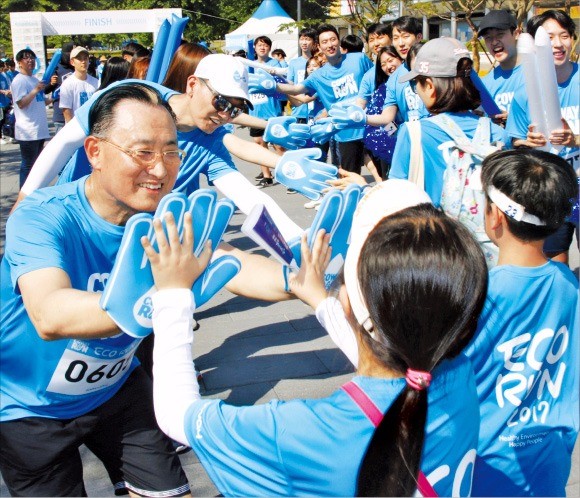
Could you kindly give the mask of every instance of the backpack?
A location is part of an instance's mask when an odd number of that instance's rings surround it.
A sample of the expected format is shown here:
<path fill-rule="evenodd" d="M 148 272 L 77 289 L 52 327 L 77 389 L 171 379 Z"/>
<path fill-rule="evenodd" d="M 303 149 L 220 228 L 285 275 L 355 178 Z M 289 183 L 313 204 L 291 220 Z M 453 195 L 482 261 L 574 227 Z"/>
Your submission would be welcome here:
<path fill-rule="evenodd" d="M 484 253 L 489 268 L 493 267 L 497 263 L 498 249 L 489 238 L 485 231 L 484 213 L 485 209 L 485 195 L 481 181 L 481 163 L 486 156 L 501 149 L 501 144 L 491 145 L 491 120 L 487 117 L 480 117 L 472 141 L 468 138 L 455 121 L 445 114 L 440 114 L 428 118 L 452 138 L 456 144 L 451 153 L 450 158 L 443 176 L 443 185 L 440 205 L 445 213 L 463 223 L 472 233 L 479 243 Z"/>

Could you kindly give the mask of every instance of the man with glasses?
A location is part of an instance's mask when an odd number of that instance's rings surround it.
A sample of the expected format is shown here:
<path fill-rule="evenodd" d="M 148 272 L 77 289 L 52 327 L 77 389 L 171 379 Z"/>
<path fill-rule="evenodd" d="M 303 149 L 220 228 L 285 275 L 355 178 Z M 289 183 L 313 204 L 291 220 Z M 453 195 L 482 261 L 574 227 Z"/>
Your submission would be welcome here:
<path fill-rule="evenodd" d="M 16 60 L 19 66 L 19 72 L 11 83 L 10 88 L 14 104 L 15 120 L 15 138 L 19 143 L 21 154 L 20 177 L 20 186 L 22 187 L 34 163 L 40 154 L 46 139 L 50 139 L 46 109 L 46 105 L 50 103 L 50 99 L 45 99 L 43 91 L 46 85 L 33 76 L 36 60 L 36 54 L 31 49 L 22 49 L 16 55 Z"/>
<path fill-rule="evenodd" d="M 1 337 L 2 375 L 0 379 L 0 469 L 11 494 L 15 496 L 85 496 L 79 447 L 84 444 L 104 463 L 117 494 L 127 492 L 143 496 L 178 496 L 190 493 L 187 480 L 170 442 L 158 429 L 153 412 L 151 382 L 133 355 L 140 341 L 123 333 L 99 304 L 100 296 L 116 257 L 127 220 L 136 213 L 154 211 L 163 197 L 172 190 L 184 153 L 178 147 L 174 118 L 158 93 L 144 86 L 123 84 L 104 94 L 91 109 L 84 146 L 92 169 L 91 174 L 73 182 L 36 191 L 19 206 L 7 221 L 5 254 L 1 264 Z"/>

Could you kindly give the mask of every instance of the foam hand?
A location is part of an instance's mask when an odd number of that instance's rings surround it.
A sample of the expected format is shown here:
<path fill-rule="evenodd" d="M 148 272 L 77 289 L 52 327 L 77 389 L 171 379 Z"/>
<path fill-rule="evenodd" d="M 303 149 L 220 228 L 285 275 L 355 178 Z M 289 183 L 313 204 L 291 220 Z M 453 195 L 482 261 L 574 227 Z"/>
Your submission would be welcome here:
<path fill-rule="evenodd" d="M 273 96 L 276 92 L 276 81 L 272 75 L 261 69 L 257 69 L 254 73 L 249 75 L 249 82 L 248 86 L 249 90 L 249 93 L 259 93 L 264 94 L 268 96 Z"/>
<path fill-rule="evenodd" d="M 326 195 L 308 232 L 308 242 L 311 249 L 318 233 L 323 228 L 330 237 L 331 256 L 329 264 L 325 271 L 325 285 L 328 289 L 344 265 L 354 213 L 362 194 L 362 187 L 358 185 L 351 185 L 344 190 L 332 190 Z"/>
<path fill-rule="evenodd" d="M 336 179 L 338 171 L 335 166 L 315 160 L 321 157 L 322 152 L 317 148 L 312 148 L 286 152 L 277 163 L 275 170 L 275 179 L 287 187 L 296 190 L 309 199 L 316 200 L 320 198 L 322 191 L 328 187 L 327 181 Z"/>
<path fill-rule="evenodd" d="M 152 224 L 153 217 L 149 214 L 142 213 L 134 216 L 128 221 L 118 254 L 100 302 L 101 306 L 124 332 L 133 337 L 143 338 L 152 332 L 152 308 L 151 297 L 155 290 L 151 266 L 140 242 L 141 236 L 147 236 L 155 249 L 157 245 Z M 171 211 L 181 237 L 184 227 L 184 216 L 187 210 L 192 213 L 192 229 L 195 239 L 194 254 L 199 257 L 207 240 L 212 240 L 212 248 L 218 245 L 235 208 L 232 202 L 228 200 L 217 201 L 217 193 L 207 190 L 200 190 L 191 195 L 189 199 L 180 193 L 172 193 L 162 199 L 154 216 L 162 220 L 165 232 L 165 214 Z M 211 263 L 197 280 L 192 289 L 196 306 L 204 304 L 220 290 L 240 269 L 239 261 L 230 256 L 224 256 Z"/>
<path fill-rule="evenodd" d="M 304 147 L 310 136 L 310 129 L 309 125 L 305 124 L 296 123 L 296 118 L 283 116 L 268 119 L 263 138 L 265 142 L 270 142 L 281 146 L 287 149 L 296 149 Z"/>
<path fill-rule="evenodd" d="M 331 118 L 322 118 L 310 126 L 310 139 L 319 144 L 323 144 L 330 140 L 330 139 L 338 130 L 333 124 Z"/>
<path fill-rule="evenodd" d="M 115 262 L 100 300 L 100 305 L 120 328 L 124 332 L 133 337 L 140 338 L 147 336 L 152 332 L 152 304 L 151 297 L 155 290 L 153 277 L 149 261 L 145 254 L 140 241 L 141 237 L 146 236 L 155 244 L 153 226 L 152 222 L 153 218 L 150 214 L 140 213 L 130 218 L 126 225 L 123 237 Z M 158 207 L 155 216 L 163 219 L 164 214 L 170 211 L 173 215 L 180 232 L 183 225 L 183 217 L 188 204 L 187 199 L 183 194 L 173 193 L 163 198 Z"/>
<path fill-rule="evenodd" d="M 235 205 L 231 200 L 225 199 L 217 200 L 217 194 L 214 190 L 206 189 L 201 189 L 192 193 L 188 199 L 189 204 L 188 211 L 192 213 L 194 244 L 194 253 L 198 258 L 209 239 L 211 242 L 212 251 L 217 248 L 235 210 Z"/>
<path fill-rule="evenodd" d="M 339 103 L 331 106 L 329 113 L 334 127 L 340 130 L 348 128 L 360 128 L 365 126 L 366 122 L 366 114 L 363 108 L 356 105 Z"/>

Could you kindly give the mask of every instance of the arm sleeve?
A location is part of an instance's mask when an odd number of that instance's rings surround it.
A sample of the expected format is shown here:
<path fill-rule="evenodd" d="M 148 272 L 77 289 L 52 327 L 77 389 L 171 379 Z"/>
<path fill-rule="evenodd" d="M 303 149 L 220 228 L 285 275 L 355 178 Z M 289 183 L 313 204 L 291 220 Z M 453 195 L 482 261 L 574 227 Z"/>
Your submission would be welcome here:
<path fill-rule="evenodd" d="M 506 124 L 506 135 L 511 139 L 527 139 L 528 127 L 530 123 L 528 112 L 527 97 L 525 93 L 517 91 L 514 96 Z"/>
<path fill-rule="evenodd" d="M 318 321 L 325 329 L 333 341 L 337 346 L 347 357 L 356 368 L 358 365 L 359 354 L 355 334 L 350 325 L 347 319 L 341 304 L 335 297 L 328 297 L 319 304 L 315 311 Z"/>
<path fill-rule="evenodd" d="M 297 224 L 292 221 L 273 199 L 254 186 L 237 170 L 228 174 L 221 176 L 215 180 L 215 186 L 227 197 L 232 200 L 243 213 L 248 215 L 254 206 L 260 204 L 265 205 L 282 234 L 287 241 L 300 236 L 303 231 Z"/>
<path fill-rule="evenodd" d="M 410 149 L 410 139 L 406 124 L 403 124 L 399 129 L 392 161 L 392 168 L 389 177 L 397 179 L 408 179 L 409 173 Z"/>
<path fill-rule="evenodd" d="M 21 190 L 24 194 L 29 195 L 35 190 L 49 185 L 51 181 L 55 178 L 80 146 L 82 148 L 86 134 L 75 117 L 58 133 L 47 144 L 36 161 L 28 177 Z"/>
<path fill-rule="evenodd" d="M 195 309 L 192 292 L 188 289 L 167 289 L 155 293 L 152 298 L 154 311 L 152 317 L 155 339 L 153 358 L 153 377 L 154 381 L 153 392 L 155 413 L 159 427 L 171 438 L 184 444 L 188 444 L 184 426 L 185 415 L 192 403 L 200 402 L 199 386 L 196 378 L 191 347 L 193 340 L 193 313 Z"/>

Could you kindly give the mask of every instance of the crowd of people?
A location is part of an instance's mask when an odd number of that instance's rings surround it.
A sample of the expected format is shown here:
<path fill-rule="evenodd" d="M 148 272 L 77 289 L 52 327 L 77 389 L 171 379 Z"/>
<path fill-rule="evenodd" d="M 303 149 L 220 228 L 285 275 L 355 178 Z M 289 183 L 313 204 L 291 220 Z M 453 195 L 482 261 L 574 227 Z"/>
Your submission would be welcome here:
<path fill-rule="evenodd" d="M 445 496 L 564 496 L 579 426 L 579 278 L 568 268 L 568 252 L 578 225 L 579 123 L 578 66 L 571 58 L 576 25 L 565 12 L 550 9 L 530 18 L 525 31 L 534 36 L 541 26 L 551 39 L 562 125 L 544 135 L 530 119 L 530 107 L 516 46 L 521 31 L 509 11 L 493 9 L 482 18 L 478 31 L 496 65 L 482 81 L 501 113 L 486 116 L 467 47 L 451 37 L 423 41 L 422 22 L 410 16 L 368 26 L 364 40 L 351 34 L 342 38 L 330 23 L 299 30 L 299 55 L 291 60 L 264 35 L 253 40 L 256 66 L 250 70 L 242 59 L 247 53 L 215 54 L 198 44 L 184 43 L 176 50 L 162 85 L 145 79 L 152 54 L 142 46 L 128 46 L 123 56 L 104 59 L 98 78 L 90 75 L 88 49 L 66 43 L 58 69 L 47 84 L 33 76 L 36 56 L 29 48 L 15 54 L 18 71 L 7 88 L 0 76 L 0 106 L 15 106 L 15 136 L 22 154 L 19 197 L 7 222 L 5 251 L 1 264 L 0 472 L 12 496 L 86 496 L 79 448 L 83 443 L 103 462 L 116 495 L 183 496 L 191 492 L 176 449 L 192 448 L 222 495 Z M 320 323 L 357 371 L 353 379 L 324 399 L 279 401 L 243 407 L 201 397 L 195 368 L 196 282 L 206 281 L 208 263 L 223 255 L 236 257 L 241 269 L 225 286 L 233 293 L 269 301 L 299 299 L 311 307 Z M 363 190 L 347 230 L 342 270 L 329 289 L 326 272 L 337 238 L 323 230 L 302 230 L 264 190 L 278 178 L 279 165 L 297 152 L 285 149 L 308 148 L 340 169 L 325 189 Z M 246 215 L 263 204 L 284 239 L 298 247 L 292 266 L 221 243 L 194 252 L 196 219 L 212 220 L 216 213 L 203 203 L 176 217 L 161 207 L 176 192 L 192 203 L 202 175 Z M 117 309 L 137 307 L 121 290 L 132 282 L 109 277 L 123 264 L 129 281 L 148 267 L 155 285 L 149 292 L 151 334 L 144 338 L 121 326 Z M 236 170 L 232 154 L 261 166 L 255 186 Z M 331 217 L 330 194 L 305 204 Z M 101 293 L 118 287 L 116 309 L 103 305 Z M 251 143 L 235 135 L 232 124 L 250 127 Z M 52 102 L 55 136 L 50 140 L 46 108 Z M 270 126 L 288 113 L 277 140 Z M 151 231 L 140 234 L 135 221 L 150 220 Z M 375 185 L 361 175 L 365 165 Z"/>

